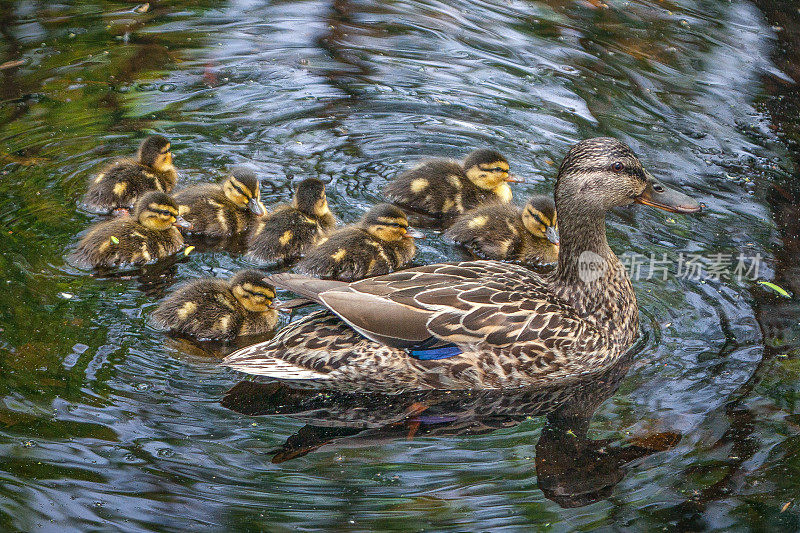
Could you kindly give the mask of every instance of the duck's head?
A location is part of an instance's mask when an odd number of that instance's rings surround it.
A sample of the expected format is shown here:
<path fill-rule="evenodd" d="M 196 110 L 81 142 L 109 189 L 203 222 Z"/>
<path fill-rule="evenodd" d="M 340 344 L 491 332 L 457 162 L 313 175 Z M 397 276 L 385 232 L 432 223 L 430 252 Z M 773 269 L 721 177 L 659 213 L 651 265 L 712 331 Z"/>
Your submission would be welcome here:
<path fill-rule="evenodd" d="M 294 207 L 300 211 L 308 215 L 318 217 L 322 217 L 330 214 L 327 202 L 324 183 L 317 179 L 311 177 L 300 182 L 297 188 L 294 199 Z"/>
<path fill-rule="evenodd" d="M 230 175 L 223 184 L 223 189 L 225 196 L 242 210 L 250 210 L 255 216 L 263 216 L 266 211 L 264 206 L 260 199 L 260 183 L 256 175 L 252 170 L 241 167 L 234 167 L 231 171 Z"/>
<path fill-rule="evenodd" d="M 504 156 L 495 150 L 487 149 L 479 149 L 470 153 L 466 158 L 463 164 L 467 178 L 479 188 L 492 191 L 504 201 L 508 202 L 511 198 L 511 191 L 507 183 L 518 180 L 509 173 L 509 165 Z"/>
<path fill-rule="evenodd" d="M 366 213 L 362 219 L 360 224 L 366 231 L 381 241 L 391 242 L 406 239 L 420 238 L 424 236 L 418 231 L 410 227 L 405 213 L 400 209 L 395 206 L 388 204 L 379 204 Z"/>
<path fill-rule="evenodd" d="M 180 216 L 178 206 L 170 196 L 162 192 L 153 191 L 146 194 L 137 201 L 135 206 L 133 215 L 134 219 L 147 228 L 153 230 L 163 231 L 174 225 L 180 227 L 189 229 L 193 226 Z"/>
<path fill-rule="evenodd" d="M 580 142 L 571 148 L 560 167 L 555 192 L 555 202 L 562 217 L 566 213 L 589 216 L 601 216 L 610 209 L 636 202 L 677 213 L 694 213 L 700 211 L 700 205 L 687 195 L 668 188 L 656 180 L 643 166 L 632 150 L 627 145 L 613 138 L 594 138 Z"/>
<path fill-rule="evenodd" d="M 532 196 L 523 209 L 522 214 L 523 223 L 526 229 L 535 237 L 548 240 L 555 245 L 559 245 L 559 238 L 555 205 L 554 201 L 549 197 L 542 195 Z"/>
<path fill-rule="evenodd" d="M 245 309 L 252 312 L 263 312 L 272 307 L 273 301 L 275 297 L 275 287 L 264 281 L 264 273 L 253 269 L 248 269 L 237 272 L 230 280 L 232 293 Z"/>
<path fill-rule="evenodd" d="M 149 167 L 161 172 L 167 172 L 174 169 L 170 141 L 161 135 L 153 135 L 144 139 L 141 144 L 138 151 L 138 159 L 141 164 Z"/>

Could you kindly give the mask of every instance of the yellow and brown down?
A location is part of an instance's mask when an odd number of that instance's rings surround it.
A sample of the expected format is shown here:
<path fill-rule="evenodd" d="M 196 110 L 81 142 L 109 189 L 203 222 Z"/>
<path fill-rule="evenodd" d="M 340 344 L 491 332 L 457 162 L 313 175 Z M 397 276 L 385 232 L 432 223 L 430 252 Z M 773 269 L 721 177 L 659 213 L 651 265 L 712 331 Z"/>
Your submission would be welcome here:
<path fill-rule="evenodd" d="M 414 238 L 422 235 L 410 227 L 406 215 L 398 208 L 389 204 L 380 204 L 369 211 L 359 222 L 336 231 L 324 242 L 308 251 L 304 258 L 296 266 L 297 271 L 319 278 L 353 281 L 367 277 L 385 274 L 401 268 L 409 263 L 416 253 Z"/>
<path fill-rule="evenodd" d="M 176 290 L 162 301 L 152 315 L 154 321 L 161 327 L 200 340 L 230 340 L 238 336 L 258 335 L 268 333 L 273 330 L 277 322 L 277 312 L 272 306 L 275 295 L 274 287 L 264 281 L 264 274 L 257 270 L 242 270 L 234 275 L 229 281 L 211 278 L 193 281 Z"/>
<path fill-rule="evenodd" d="M 149 192 L 139 199 L 132 215 L 100 222 L 92 226 L 80 242 L 74 254 L 78 263 L 94 267 L 110 267 L 126 265 L 139 265 L 170 256 L 181 249 L 184 243 L 181 233 L 176 226 L 186 227 L 190 226 L 179 215 L 178 206 L 169 195 L 159 192 Z"/>

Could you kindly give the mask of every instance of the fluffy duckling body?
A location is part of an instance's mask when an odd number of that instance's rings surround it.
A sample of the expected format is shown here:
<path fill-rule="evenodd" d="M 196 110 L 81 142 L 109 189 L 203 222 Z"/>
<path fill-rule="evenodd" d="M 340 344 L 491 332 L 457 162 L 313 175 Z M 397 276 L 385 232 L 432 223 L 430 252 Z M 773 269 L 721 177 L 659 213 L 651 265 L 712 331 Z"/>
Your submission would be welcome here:
<path fill-rule="evenodd" d="M 459 215 L 488 201 L 510 202 L 512 195 L 508 182 L 516 180 L 509 173 L 509 165 L 506 159 L 497 151 L 486 149 L 473 150 L 462 163 L 457 161 L 437 158 L 424 161 L 417 166 L 401 174 L 385 187 L 384 192 L 393 203 L 413 211 L 446 221 L 451 221 Z"/>
<path fill-rule="evenodd" d="M 137 199 L 149 191 L 171 192 L 177 182 L 177 172 L 173 164 L 170 141 L 160 135 L 155 135 L 146 138 L 141 144 L 136 159 L 121 159 L 112 163 L 100 172 L 90 183 L 84 198 L 84 204 L 91 209 L 100 212 L 109 212 L 116 209 L 127 209 L 133 206 Z"/>
<path fill-rule="evenodd" d="M 263 281 L 264 274 L 256 270 L 241 270 L 228 281 L 213 278 L 196 280 L 178 289 L 163 300 L 152 315 L 153 319 L 160 327 L 201 340 L 230 340 L 238 336 L 245 336 L 265 334 L 271 332 L 277 323 L 278 313 L 271 305 L 275 296 L 275 288 Z"/>
<path fill-rule="evenodd" d="M 493 203 L 468 211 L 458 218 L 445 234 L 452 240 L 468 248 L 481 258 L 488 259 L 516 261 L 537 265 L 557 262 L 559 247 L 559 240 L 554 200 L 546 196 L 537 195 L 532 197 L 522 209 L 511 204 Z"/>
<path fill-rule="evenodd" d="M 181 233 L 176 226 L 190 227 L 179 215 L 178 207 L 172 198 L 164 193 L 155 191 L 146 194 L 136 202 L 134 214 L 97 223 L 80 242 L 75 253 L 75 258 L 81 263 L 94 267 L 110 267 L 126 265 L 140 265 L 170 256 L 182 248 L 184 243 Z"/>
<path fill-rule="evenodd" d="M 368 277 L 387 274 L 408 264 L 416 253 L 414 238 L 423 236 L 409 225 L 406 215 L 398 208 L 389 204 L 381 204 L 368 211 L 360 222 L 335 231 L 326 241 L 308 251 L 304 258 L 297 265 L 297 271 L 313 277 L 346 281 L 354 281 Z"/>
<path fill-rule="evenodd" d="M 269 215 L 256 224 L 248 239 L 248 248 L 254 257 L 266 261 L 288 261 L 298 258 L 310 248 L 323 241 L 334 227 L 336 222 L 328 207 L 324 185 L 320 180 L 309 178 L 301 182 L 297 187 L 292 204 L 279 206 Z"/>
<path fill-rule="evenodd" d="M 256 218 L 265 215 L 265 209 L 260 200 L 260 183 L 254 172 L 243 168 L 235 168 L 222 184 L 205 184 L 193 186 L 177 192 L 174 197 L 182 215 L 193 227 L 191 232 L 214 237 L 227 237 L 244 232 Z"/>

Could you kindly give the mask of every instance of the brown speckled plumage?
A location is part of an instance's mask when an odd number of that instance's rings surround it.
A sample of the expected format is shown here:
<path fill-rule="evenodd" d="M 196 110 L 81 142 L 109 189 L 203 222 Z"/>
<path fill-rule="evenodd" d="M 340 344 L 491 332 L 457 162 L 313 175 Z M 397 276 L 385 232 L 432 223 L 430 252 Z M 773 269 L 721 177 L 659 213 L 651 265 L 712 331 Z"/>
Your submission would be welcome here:
<path fill-rule="evenodd" d="M 666 189 L 645 172 L 631 150 L 615 139 L 602 138 L 583 141 L 572 148 L 560 170 L 554 195 L 561 227 L 561 249 L 557 269 L 543 277 L 523 267 L 494 261 L 479 261 L 423 266 L 353 283 L 317 280 L 290 274 L 272 275 L 271 281 L 327 308 L 287 327 L 271 341 L 246 348 L 227 357 L 224 364 L 247 373 L 316 384 L 324 387 L 375 390 L 514 388 L 558 381 L 609 367 L 623 355 L 638 335 L 638 310 L 632 286 L 622 265 L 608 246 L 605 233 L 605 211 L 637 201 L 681 212 L 697 212 L 698 204 L 684 195 Z M 455 344 L 462 352 L 443 359 L 417 360 L 407 350 L 444 346 Z M 596 261 L 598 269 L 586 270 L 586 260 Z"/>

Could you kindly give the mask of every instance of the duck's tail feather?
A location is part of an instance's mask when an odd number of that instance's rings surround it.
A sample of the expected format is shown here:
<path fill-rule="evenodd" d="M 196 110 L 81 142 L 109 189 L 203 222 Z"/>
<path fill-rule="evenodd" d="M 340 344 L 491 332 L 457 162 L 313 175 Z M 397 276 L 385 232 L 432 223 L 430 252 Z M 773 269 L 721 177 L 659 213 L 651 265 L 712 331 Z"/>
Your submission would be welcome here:
<path fill-rule="evenodd" d="M 272 341 L 266 341 L 255 344 L 237 351 L 224 358 L 221 364 L 233 369 L 247 374 L 268 377 L 281 380 L 292 381 L 313 381 L 328 380 L 330 375 L 293 364 L 279 358 L 264 355 L 265 351 L 270 351 L 267 347 Z"/>
<path fill-rule="evenodd" d="M 266 276 L 266 279 L 277 287 L 290 291 L 304 298 L 324 305 L 319 296 L 321 292 L 332 289 L 347 286 L 346 282 L 331 280 L 322 280 L 301 275 L 286 273 L 280 273 Z"/>

